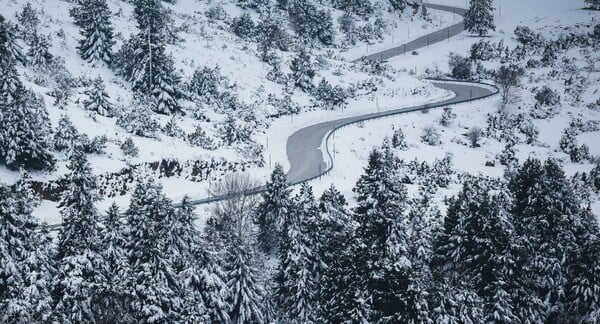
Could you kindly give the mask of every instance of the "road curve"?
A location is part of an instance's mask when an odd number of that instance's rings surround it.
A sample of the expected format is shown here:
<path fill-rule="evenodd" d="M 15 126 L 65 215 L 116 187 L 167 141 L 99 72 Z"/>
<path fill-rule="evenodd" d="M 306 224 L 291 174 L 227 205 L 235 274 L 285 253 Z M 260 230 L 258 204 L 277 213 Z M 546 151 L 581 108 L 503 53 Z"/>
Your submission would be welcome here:
<path fill-rule="evenodd" d="M 320 148 L 324 138 L 327 142 L 334 131 L 342 127 L 358 122 L 421 110 L 451 105 L 485 98 L 497 93 L 498 89 L 493 86 L 468 82 L 450 82 L 438 80 L 432 83 L 438 87 L 455 93 L 455 97 L 435 103 L 395 109 L 382 112 L 344 118 L 308 126 L 293 133 L 288 139 L 286 147 L 288 158 L 290 162 L 290 169 L 287 175 L 289 184 L 293 185 L 312 180 L 328 172 L 333 166 L 333 161 L 327 145 L 326 155 L 329 163 L 325 162 L 323 153 Z M 370 60 L 384 60 L 438 43 L 458 34 L 465 29 L 462 21 L 453 25 L 392 48 L 368 55 L 357 60 L 365 59 Z M 462 8 L 433 4 L 425 4 L 426 8 L 441 10 L 454 13 L 462 17 L 466 11 Z M 220 201 L 228 198 L 228 196 L 218 196 L 205 198 L 191 201 L 193 205 L 200 205 Z M 265 185 L 245 192 L 243 194 L 256 194 L 265 191 Z M 57 230 L 62 224 L 47 225 L 48 230 Z M 180 203 L 174 206 L 179 207 Z"/>
<path fill-rule="evenodd" d="M 384 60 L 420 49 L 442 41 L 447 40 L 451 37 L 455 36 L 464 31 L 464 22 L 461 20 L 460 22 L 426 35 L 422 36 L 407 43 L 388 49 L 376 53 L 370 54 L 353 61 L 358 61 L 362 59 L 373 60 Z M 460 17 L 464 16 L 467 10 L 463 8 L 453 7 L 444 5 L 432 4 L 425 4 L 426 8 L 440 10 L 450 12 L 456 14 Z"/>
<path fill-rule="evenodd" d="M 436 87 L 454 92 L 455 97 L 435 103 L 402 108 L 339 119 L 320 123 L 303 128 L 292 134 L 288 139 L 286 148 L 290 167 L 287 177 L 291 185 L 298 184 L 313 179 L 329 171 L 334 164 L 327 144 L 327 158 L 330 163 L 326 162 L 320 148 L 325 136 L 329 141 L 329 134 L 344 126 L 363 121 L 422 110 L 451 105 L 488 97 L 497 93 L 497 89 L 493 86 L 473 83 L 466 83 L 436 81 L 432 82 Z"/>

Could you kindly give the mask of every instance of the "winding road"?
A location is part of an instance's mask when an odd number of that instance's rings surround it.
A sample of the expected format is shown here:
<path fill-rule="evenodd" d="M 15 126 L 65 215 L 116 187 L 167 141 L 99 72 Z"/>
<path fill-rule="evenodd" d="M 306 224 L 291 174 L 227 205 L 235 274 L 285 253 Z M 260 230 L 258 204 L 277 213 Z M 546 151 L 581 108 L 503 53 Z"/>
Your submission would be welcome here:
<path fill-rule="evenodd" d="M 303 128 L 295 132 L 288 138 L 286 147 L 290 168 L 287 175 L 290 186 L 312 180 L 329 172 L 333 166 L 333 160 L 327 144 L 325 153 L 320 150 L 324 139 L 328 145 L 329 138 L 336 130 L 342 127 L 359 122 L 379 118 L 422 110 L 462 103 L 489 97 L 497 93 L 498 89 L 493 86 L 480 83 L 433 80 L 432 82 L 436 87 L 454 92 L 454 97 L 439 102 L 390 110 L 377 113 L 372 113 L 323 122 Z M 444 41 L 464 31 L 463 21 L 398 46 L 375 53 L 370 54 L 354 61 L 363 59 L 372 60 L 384 60 Z M 441 10 L 457 14 L 462 17 L 466 11 L 466 9 L 434 4 L 425 4 L 426 8 Z M 217 196 L 192 201 L 193 206 L 210 203 L 226 199 L 230 196 Z M 242 194 L 256 194 L 265 191 L 265 185 L 247 191 Z M 53 224 L 46 227 L 51 230 L 57 230 L 62 224 Z"/>

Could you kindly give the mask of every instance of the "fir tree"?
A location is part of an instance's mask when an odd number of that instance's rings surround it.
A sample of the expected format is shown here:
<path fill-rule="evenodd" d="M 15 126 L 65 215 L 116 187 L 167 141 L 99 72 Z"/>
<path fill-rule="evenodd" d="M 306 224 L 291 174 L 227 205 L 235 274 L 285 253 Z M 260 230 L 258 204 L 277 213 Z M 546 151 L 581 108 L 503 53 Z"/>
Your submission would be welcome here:
<path fill-rule="evenodd" d="M 493 15 L 493 8 L 492 6 L 493 0 L 471 0 L 470 3 L 469 8 L 465 14 L 464 19 L 465 29 L 472 33 L 477 33 L 480 37 L 485 35 L 491 30 L 495 30 L 495 27 Z"/>
<path fill-rule="evenodd" d="M 242 125 L 237 122 L 233 114 L 228 114 L 225 120 L 220 124 L 219 129 L 219 135 L 225 144 L 229 146 L 235 143 L 241 143 L 250 141 L 250 136 L 251 130 Z"/>
<path fill-rule="evenodd" d="M 59 151 L 66 151 L 68 156 L 72 152 L 80 136 L 77 130 L 72 122 L 68 116 L 63 114 L 59 119 L 57 129 L 55 133 L 53 138 L 54 148 Z"/>
<path fill-rule="evenodd" d="M 112 105 L 108 100 L 110 98 L 105 90 L 105 86 L 101 77 L 96 77 L 98 78 L 94 79 L 92 87 L 86 89 L 84 93 L 88 96 L 88 99 L 84 100 L 83 104 L 86 110 L 94 111 L 95 112 L 102 116 L 108 117 L 112 117 L 114 109 Z"/>
<path fill-rule="evenodd" d="M 133 141 L 131 137 L 127 137 L 120 146 L 120 147 L 123 152 L 124 155 L 134 157 L 138 156 L 139 152 L 139 150 Z"/>
<path fill-rule="evenodd" d="M 100 270 L 104 279 L 92 301 L 92 310 L 98 322 L 125 322 L 129 323 L 134 321 L 132 314 L 133 312 L 131 304 L 133 297 L 125 285 L 127 281 L 126 278 L 129 268 L 126 250 L 126 234 L 125 227 L 121 220 L 121 213 L 117 205 L 113 203 L 107 211 L 103 219 L 103 227 L 100 232 L 100 253 L 104 260 L 104 267 Z"/>
<path fill-rule="evenodd" d="M 58 321 L 68 323 L 76 323 L 86 321 L 95 321 L 95 314 L 93 314 L 91 301 L 105 279 L 101 270 L 105 266 L 103 257 L 100 253 L 99 239 L 100 227 L 99 213 L 94 205 L 100 198 L 97 192 L 97 183 L 84 153 L 77 149 L 71 156 L 68 167 L 71 172 L 68 177 L 69 187 L 64 193 L 61 201 L 63 224 L 59 234 L 58 251 L 58 258 L 59 266 L 55 281 L 53 293 L 57 298 L 53 316 Z"/>
<path fill-rule="evenodd" d="M 175 116 L 173 116 L 165 125 L 162 129 L 166 136 L 178 138 L 183 138 L 185 135 L 182 129 L 177 123 Z"/>
<path fill-rule="evenodd" d="M 279 245 L 282 238 L 287 215 L 291 212 L 290 190 L 286 189 L 288 185 L 286 176 L 281 165 L 276 164 L 274 169 L 270 176 L 270 180 L 266 185 L 266 190 L 262 196 L 262 201 L 258 207 L 257 217 L 257 221 L 259 228 L 258 240 L 265 252 L 269 253 L 275 250 Z"/>
<path fill-rule="evenodd" d="M 31 45 L 34 37 L 38 30 L 39 22 L 39 18 L 36 10 L 32 7 L 30 2 L 28 2 L 23 8 L 21 12 L 16 15 L 17 21 L 21 25 L 22 29 L 22 37 L 24 41 Z"/>
<path fill-rule="evenodd" d="M 46 67 L 53 58 L 53 57 L 48 50 L 50 46 L 46 36 L 40 35 L 35 33 L 32 38 L 30 47 L 27 53 L 28 57 L 28 64 L 37 67 Z"/>
<path fill-rule="evenodd" d="M 0 321 L 8 323 L 39 323 L 48 321 L 52 308 L 52 299 L 50 293 L 54 268 L 52 257 L 53 252 L 50 237 L 37 220 L 31 215 L 34 205 L 35 198 L 32 192 L 28 177 L 24 173 L 13 191 L 7 186 L 0 184 Z"/>
<path fill-rule="evenodd" d="M 331 13 L 322 9 L 317 8 L 310 0 L 293 0 L 288 6 L 288 13 L 295 28 L 296 33 L 309 42 L 318 41 L 325 45 L 331 45 L 333 41 L 333 36 L 334 34 Z"/>
<path fill-rule="evenodd" d="M 393 148 L 398 148 L 396 149 L 404 150 L 408 149 L 408 145 L 406 141 L 405 136 L 401 128 L 397 128 L 394 132 L 391 139 L 391 143 Z"/>
<path fill-rule="evenodd" d="M 0 65 L 8 64 L 11 61 L 25 63 L 25 59 L 22 53 L 21 47 L 17 41 L 16 26 L 7 21 L 5 21 L 4 17 L 0 14 Z"/>
<path fill-rule="evenodd" d="M 316 303 L 320 276 L 323 271 L 321 266 L 322 262 L 319 256 L 319 248 L 313 248 L 315 242 L 311 237 L 311 232 L 315 227 L 319 212 L 318 206 L 312 193 L 312 189 L 305 184 L 301 187 L 299 195 L 295 199 L 295 207 L 286 223 L 284 237 L 279 255 L 280 262 L 276 280 L 278 284 L 277 291 L 280 308 L 286 319 L 307 323 L 316 322 L 318 305 Z"/>
<path fill-rule="evenodd" d="M 170 237 L 170 224 L 174 211 L 170 201 L 162 192 L 162 188 L 152 180 L 137 185 L 132 196 L 129 208 L 126 213 L 126 218 L 130 229 L 127 242 L 127 251 L 130 265 L 127 286 L 135 296 L 134 317 L 136 321 L 145 322 L 167 322 L 179 320 L 181 309 L 183 305 L 179 295 L 181 286 L 174 269 L 171 255 L 164 255 L 168 248 L 168 241 Z"/>
<path fill-rule="evenodd" d="M 391 6 L 393 10 L 397 11 L 401 13 L 406 9 L 406 7 L 408 4 L 407 0 L 389 0 Z"/>
<path fill-rule="evenodd" d="M 354 14 L 362 17 L 366 17 L 373 13 L 373 6 L 369 0 L 335 0 L 336 7 L 345 11 L 349 15 Z M 394 9 L 400 9 L 402 5 L 401 3 L 392 3 L 392 5 L 397 4 L 399 8 L 394 7 Z"/>
<path fill-rule="evenodd" d="M 360 280 L 365 294 L 362 298 L 367 300 L 360 313 L 365 314 L 372 320 L 378 320 L 382 319 L 394 321 L 401 320 L 407 304 L 406 297 L 403 293 L 407 288 L 410 263 L 408 259 L 407 236 L 406 226 L 401 216 L 406 204 L 406 190 L 400 183 L 392 154 L 389 147 L 385 144 L 381 150 L 375 149 L 370 153 L 368 165 L 353 190 L 357 195 L 357 206 L 355 210 L 355 216 L 358 223 L 357 234 L 358 245 L 355 252 L 358 264 L 356 277 Z M 361 291 L 358 286 L 355 291 Z"/>
<path fill-rule="evenodd" d="M 451 201 L 441 237 L 436 248 L 436 258 L 442 269 L 446 270 L 458 287 L 472 288 L 484 302 L 484 317 L 486 322 L 512 322 L 518 320 L 513 311 L 513 304 L 510 289 L 510 276 L 515 262 L 510 257 L 508 242 L 511 242 L 512 228 L 510 216 L 506 209 L 508 196 L 501 194 L 490 196 L 490 188 L 485 179 L 474 178 L 464 182 L 463 188 L 457 197 Z"/>
<path fill-rule="evenodd" d="M 50 142 L 49 138 L 50 124 L 45 106 L 41 99 L 30 91 L 23 88 L 13 64 L 1 66 L 3 75 L 0 79 L 2 87 L 0 91 L 0 161 L 12 169 L 24 168 L 38 170 L 49 170 L 53 169 L 55 161 L 49 150 Z"/>
<path fill-rule="evenodd" d="M 195 128 L 194 132 L 187 135 L 187 139 L 191 146 L 197 146 L 201 147 L 205 149 L 212 150 L 216 149 L 217 147 L 212 138 L 207 135 L 203 128 L 198 124 Z"/>
<path fill-rule="evenodd" d="M 311 60 L 309 55 L 306 51 L 302 50 L 292 61 L 290 67 L 292 73 L 290 77 L 293 81 L 295 86 L 305 91 L 311 90 L 315 86 L 312 84 L 312 80 L 315 74 L 315 71 L 312 66 Z"/>
<path fill-rule="evenodd" d="M 229 280 L 227 284 L 229 289 L 230 297 L 229 303 L 231 307 L 230 315 L 231 323 L 239 324 L 250 323 L 265 323 L 263 304 L 263 290 L 258 281 L 258 270 L 253 263 L 253 254 L 248 245 L 242 243 L 241 240 L 237 240 L 233 243 L 228 266 L 228 276 Z"/>
<path fill-rule="evenodd" d="M 83 19 L 80 22 L 80 32 L 83 37 L 79 42 L 78 48 L 82 58 L 90 62 L 103 61 L 110 65 L 111 61 L 111 49 L 114 43 L 113 36 L 113 29 L 110 22 L 110 11 L 105 0 L 87 0 L 81 2 L 78 15 Z"/>

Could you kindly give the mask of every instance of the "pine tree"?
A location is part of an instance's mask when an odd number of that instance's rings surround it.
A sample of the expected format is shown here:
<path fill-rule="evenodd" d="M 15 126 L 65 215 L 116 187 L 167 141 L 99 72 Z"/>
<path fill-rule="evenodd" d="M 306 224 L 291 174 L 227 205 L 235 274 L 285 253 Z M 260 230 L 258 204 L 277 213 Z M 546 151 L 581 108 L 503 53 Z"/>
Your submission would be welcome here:
<path fill-rule="evenodd" d="M 134 321 L 131 303 L 133 301 L 133 297 L 126 287 L 126 277 L 129 271 L 129 267 L 126 250 L 126 234 L 125 227 L 121 220 L 121 213 L 117 205 L 113 203 L 109 208 L 103 220 L 103 227 L 100 233 L 100 253 L 104 260 L 104 267 L 100 270 L 104 279 L 92 301 L 92 310 L 96 317 L 97 322 L 109 323 L 112 322 L 125 322 L 129 323 Z"/>
<path fill-rule="evenodd" d="M 266 190 L 262 197 L 262 201 L 258 207 L 257 218 L 259 229 L 258 240 L 265 252 L 269 253 L 277 249 L 284 234 L 284 226 L 287 217 L 291 210 L 290 190 L 286 189 L 288 185 L 286 176 L 281 165 L 276 164 L 269 181 L 266 185 Z"/>
<path fill-rule="evenodd" d="M 27 53 L 28 57 L 28 64 L 37 67 L 46 67 L 53 58 L 53 57 L 48 50 L 50 46 L 46 36 L 40 35 L 35 33 L 32 38 L 30 47 Z"/>
<path fill-rule="evenodd" d="M 187 135 L 187 139 L 191 146 L 197 146 L 201 147 L 205 149 L 212 150 L 216 149 L 217 147 L 212 138 L 207 135 L 202 126 L 198 125 L 195 128 L 194 132 Z"/>
<path fill-rule="evenodd" d="M 22 37 L 24 41 L 31 45 L 33 37 L 34 37 L 38 30 L 39 22 L 39 18 L 35 9 L 33 9 L 30 2 L 28 2 L 23 8 L 21 12 L 16 15 L 17 21 L 21 25 Z"/>
<path fill-rule="evenodd" d="M 83 18 L 80 22 L 80 32 L 83 37 L 79 42 L 78 48 L 82 58 L 90 62 L 103 61 L 109 64 L 112 62 L 111 58 L 112 56 L 111 49 L 114 43 L 113 36 L 113 29 L 110 22 L 111 13 L 107 5 L 106 0 L 86 0 L 81 2 L 78 15 Z"/>
<path fill-rule="evenodd" d="M 121 150 L 122 150 L 124 155 L 134 157 L 138 156 L 139 152 L 139 150 L 133 141 L 131 137 L 127 137 L 120 146 Z"/>
<path fill-rule="evenodd" d="M 372 3 L 368 0 L 335 0 L 336 7 L 345 11 L 348 15 L 353 14 L 363 17 L 366 17 L 373 13 L 373 7 Z M 401 3 L 397 3 L 399 7 L 403 5 Z"/>
<path fill-rule="evenodd" d="M 68 115 L 62 114 L 59 120 L 57 128 L 53 138 L 54 148 L 59 151 L 65 151 L 69 155 L 77 145 L 80 135 Z"/>
<path fill-rule="evenodd" d="M 382 149 L 375 149 L 370 153 L 368 165 L 353 190 L 357 195 L 357 206 L 354 212 L 358 224 L 357 233 L 358 245 L 355 252 L 357 260 L 356 277 L 360 279 L 366 302 L 363 310 L 358 310 L 362 314 L 366 314 L 372 321 L 381 319 L 394 321 L 401 320 L 407 304 L 407 296 L 402 293 L 407 289 L 408 279 L 407 274 L 410 270 L 411 265 L 408 259 L 407 234 L 405 221 L 402 216 L 406 203 L 406 190 L 401 184 L 391 151 L 388 145 L 384 145 Z M 355 291 L 360 291 L 361 287 L 357 287 Z"/>
<path fill-rule="evenodd" d="M 333 42 L 333 36 L 334 34 L 331 13 L 319 8 L 309 0 L 292 0 L 287 8 L 288 13 L 297 34 L 309 42 L 318 41 L 325 45 L 331 45 Z"/>
<path fill-rule="evenodd" d="M 389 0 L 391 6 L 393 10 L 397 11 L 401 13 L 405 10 L 408 4 L 407 0 Z"/>
<path fill-rule="evenodd" d="M 465 29 L 472 33 L 477 33 L 480 37 L 485 35 L 491 30 L 495 30 L 495 27 L 493 15 L 493 8 L 492 6 L 493 0 L 471 0 L 468 11 L 465 13 L 464 18 Z"/>
<path fill-rule="evenodd" d="M 236 244 L 231 247 L 230 259 L 228 266 L 228 276 L 229 280 L 227 284 L 229 289 L 230 297 L 229 303 L 231 307 L 230 315 L 231 323 L 239 324 L 250 323 L 265 323 L 263 304 L 263 298 L 264 292 L 258 280 L 258 270 L 253 263 L 253 253 L 250 246 L 244 244 L 238 239 L 231 243 Z"/>
<path fill-rule="evenodd" d="M 83 104 L 86 110 L 94 111 L 95 112 L 102 116 L 108 117 L 112 117 L 114 109 L 112 105 L 108 100 L 111 97 L 106 93 L 104 84 L 102 78 L 98 76 L 96 79 L 94 79 L 92 87 L 86 89 L 84 93 L 88 96 L 88 99 L 84 100 Z"/>
<path fill-rule="evenodd" d="M 105 265 L 100 249 L 99 241 L 100 225 L 99 213 L 94 204 L 100 199 L 97 190 L 97 183 L 84 153 L 77 149 L 71 156 L 68 167 L 71 172 L 68 177 L 69 186 L 64 193 L 61 201 L 63 224 L 59 234 L 58 249 L 58 261 L 59 265 L 52 294 L 57 297 L 53 316 L 55 320 L 66 323 L 77 323 L 85 321 L 96 321 L 91 302 L 105 279 L 101 270 Z"/>
<path fill-rule="evenodd" d="M 539 161 L 530 157 L 519 169 L 513 177 L 509 185 L 513 198 L 513 211 L 515 219 L 516 249 L 521 270 L 517 275 L 523 283 L 524 289 L 531 291 L 534 298 L 541 301 L 532 306 L 527 307 L 535 318 L 543 320 L 558 321 L 565 312 L 565 291 L 569 274 L 569 263 L 579 249 L 577 242 L 578 233 L 582 231 L 581 226 L 582 212 L 578 201 L 560 166 L 552 158 L 543 164 Z"/>
<path fill-rule="evenodd" d="M 309 55 L 306 51 L 302 50 L 292 61 L 290 67 L 292 73 L 290 77 L 293 81 L 295 86 L 305 91 L 311 90 L 315 86 L 312 84 L 312 80 L 315 75 L 315 71 L 312 66 L 311 60 Z"/>
<path fill-rule="evenodd" d="M 0 15 L 0 65 L 8 64 L 11 61 L 23 63 L 25 62 L 21 47 L 17 41 L 16 30 L 16 26 L 5 20 L 4 16 Z"/>
<path fill-rule="evenodd" d="M 396 149 L 404 150 L 408 149 L 408 145 L 406 141 L 405 136 L 401 128 L 399 126 L 394 132 L 391 139 L 391 143 L 393 148 L 398 148 Z"/>
<path fill-rule="evenodd" d="M 278 284 L 277 289 L 278 299 L 281 311 L 286 319 L 307 323 L 316 322 L 318 306 L 316 303 L 320 277 L 323 271 L 322 264 L 319 254 L 319 248 L 314 246 L 315 242 L 312 238 L 319 212 L 318 206 L 312 193 L 312 189 L 307 184 L 303 184 L 298 195 L 295 199 L 295 208 L 290 214 L 286 223 L 284 237 L 279 255 L 280 262 L 276 280 Z"/>
<path fill-rule="evenodd" d="M 242 143 L 250 141 L 250 136 L 251 130 L 243 125 L 239 124 L 233 114 L 228 114 L 225 120 L 219 126 L 218 133 L 221 138 L 225 144 L 229 146 L 235 143 Z"/>
<path fill-rule="evenodd" d="M 0 162 L 12 169 L 24 168 L 38 170 L 49 170 L 53 169 L 55 161 L 49 150 L 50 142 L 49 138 L 50 124 L 45 106 L 41 99 L 30 91 L 23 88 L 13 64 L 1 66 L 3 75 L 0 79 L 2 87 L 0 91 Z"/>
<path fill-rule="evenodd" d="M 50 292 L 54 267 L 52 256 L 53 252 L 50 235 L 31 214 L 35 202 L 27 175 L 23 173 L 13 192 L 8 186 L 0 184 L 0 321 L 8 323 L 39 323 L 48 321 L 52 308 L 52 300 Z"/>
<path fill-rule="evenodd" d="M 135 302 L 134 317 L 136 321 L 152 323 L 161 322 L 177 321 L 180 316 L 180 312 L 183 305 L 179 295 L 181 286 L 174 269 L 171 255 L 164 255 L 167 249 L 171 228 L 169 228 L 174 211 L 169 199 L 164 196 L 161 186 L 156 184 L 152 179 L 146 182 L 138 184 L 134 190 L 126 217 L 130 229 L 127 244 L 127 251 L 129 259 L 130 271 L 127 277 L 127 287 L 135 294 Z"/>
<path fill-rule="evenodd" d="M 436 249 L 436 257 L 440 267 L 448 271 L 458 286 L 472 288 L 484 302 L 484 318 L 486 322 L 502 322 L 509 323 L 517 320 L 515 313 L 510 289 L 512 268 L 515 262 L 511 257 L 509 244 L 512 236 L 512 224 L 510 215 L 506 209 L 508 205 L 508 198 L 506 194 L 489 195 L 490 188 L 485 179 L 475 178 L 463 182 L 463 188 L 457 197 L 451 202 L 445 222 L 443 232 Z"/>
<path fill-rule="evenodd" d="M 120 72 L 127 80 L 132 82 L 134 90 L 153 97 L 154 101 L 152 108 L 158 113 L 169 114 L 175 113 L 181 109 L 179 102 L 181 95 L 179 88 L 179 78 L 173 66 L 173 59 L 165 53 L 165 33 L 169 19 L 168 15 L 159 0 L 135 0 L 134 13 L 140 33 L 131 37 L 127 43 L 123 45 L 118 55 L 119 59 L 115 62 Z"/>

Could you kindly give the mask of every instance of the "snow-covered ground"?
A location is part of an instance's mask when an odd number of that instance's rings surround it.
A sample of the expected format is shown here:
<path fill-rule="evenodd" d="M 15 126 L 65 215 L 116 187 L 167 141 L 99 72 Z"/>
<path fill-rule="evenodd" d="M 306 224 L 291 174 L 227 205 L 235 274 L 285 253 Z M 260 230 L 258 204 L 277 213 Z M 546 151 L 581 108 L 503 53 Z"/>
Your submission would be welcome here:
<path fill-rule="evenodd" d="M 521 112 L 532 106 L 535 101 L 529 90 L 543 86 L 548 86 L 560 92 L 564 87 L 561 80 L 555 81 L 544 78 L 548 70 L 541 69 L 527 70 L 520 89 L 516 90 L 516 100 L 503 108 L 499 96 L 472 103 L 456 105 L 452 111 L 458 115 L 453 126 L 441 127 L 438 122 L 442 112 L 442 108 L 425 113 L 417 112 L 366 122 L 360 126 L 352 125 L 337 131 L 329 145 L 331 151 L 335 144 L 335 162 L 331 173 L 311 182 L 317 195 L 333 183 L 348 197 L 353 197 L 352 189 L 367 163 L 368 154 L 373 147 L 380 145 L 385 137 L 392 137 L 393 127 L 402 127 L 410 147 L 408 151 L 397 151 L 397 155 L 406 161 L 417 160 L 431 162 L 448 154 L 452 155 L 455 168 L 460 172 L 478 173 L 496 177 L 503 176 L 505 167 L 496 162 L 496 167 L 486 167 L 485 162 L 494 160 L 506 144 L 484 137 L 479 148 L 457 144 L 456 139 L 467 140 L 464 136 L 470 127 L 475 126 L 485 129 L 487 114 L 503 109 Z M 511 48 L 517 44 L 513 32 L 516 26 L 522 25 L 527 26 L 552 40 L 565 33 L 564 28 L 578 25 L 591 26 L 600 22 L 600 15 L 596 12 L 581 9 L 584 5 L 583 0 L 573 1 L 552 0 L 548 1 L 528 1 L 504 0 L 495 2 L 498 9 L 495 13 L 497 29 L 485 39 L 495 43 L 501 40 Z M 580 118 L 585 121 L 600 121 L 600 112 L 589 109 L 583 106 L 600 98 L 600 55 L 594 52 L 595 66 L 594 72 L 586 74 L 590 83 L 579 104 L 561 102 L 559 114 L 549 119 L 533 120 L 540 132 L 538 142 L 533 145 L 521 144 L 516 146 L 518 160 L 523 161 L 529 156 L 540 158 L 554 157 L 561 160 L 568 176 L 572 176 L 575 172 L 588 171 L 594 166 L 590 163 L 571 163 L 568 156 L 559 150 L 558 144 L 563 131 L 574 118 Z M 411 69 L 423 73 L 426 69 L 448 71 L 448 54 L 452 52 L 468 57 L 471 45 L 481 39 L 465 32 L 445 42 L 420 50 L 418 55 L 401 56 L 388 60 L 396 69 Z M 442 145 L 431 146 L 420 142 L 423 126 L 434 125 L 442 132 Z M 597 156 L 600 152 L 600 132 L 589 132 L 577 136 L 579 144 L 587 144 L 592 155 Z M 574 58 L 577 66 L 586 66 L 577 49 L 563 55 Z M 436 0 L 435 3 L 465 7 L 465 0 Z M 438 199 L 453 194 L 460 188 L 453 187 L 439 192 Z M 600 201 L 596 198 L 591 204 L 596 215 L 600 215 Z M 487 63 L 486 68 L 497 68 L 499 63 Z M 411 191 L 416 190 L 416 186 L 412 186 Z"/>
<path fill-rule="evenodd" d="M 431 147 L 420 142 L 419 138 L 423 125 L 436 125 L 442 110 L 433 110 L 426 114 L 418 112 L 364 123 L 363 127 L 349 126 L 336 133 L 330 147 L 335 146 L 335 166 L 330 174 L 311 182 L 317 195 L 332 182 L 349 198 L 353 197 L 351 190 L 366 163 L 366 157 L 373 146 L 380 145 L 383 137 L 392 135 L 392 125 L 403 129 L 411 146 L 408 151 L 397 152 L 406 161 L 414 159 L 429 161 L 449 153 L 453 155 L 454 165 L 459 171 L 478 172 L 493 176 L 502 176 L 503 166 L 485 167 L 485 162 L 493 159 L 505 145 L 485 137 L 480 148 L 470 148 L 451 141 L 462 137 L 468 127 L 475 125 L 485 128 L 486 114 L 500 109 L 499 97 L 453 107 L 458 119 L 453 126 L 439 129 L 443 131 L 442 145 Z M 469 47 L 480 38 L 463 33 L 444 42 L 419 50 L 417 55 L 401 56 L 388 60 L 393 68 L 392 79 L 381 77 L 382 85 L 376 92 L 350 100 L 346 109 L 331 111 L 309 109 L 310 96 L 296 89 L 291 98 L 305 109 L 298 115 L 263 120 L 268 127 L 256 130 L 254 140 L 264 146 L 265 167 L 249 169 L 248 174 L 263 183 L 276 163 L 289 167 L 285 150 L 287 137 L 300 128 L 319 122 L 382 110 L 438 101 L 451 95 L 416 77 L 427 69 L 447 71 L 448 53 L 452 52 L 468 55 Z M 242 102 L 254 106 L 258 115 L 265 116 L 270 108 L 265 104 L 268 93 L 282 98 L 285 94 L 283 87 L 266 79 L 270 67 L 259 60 L 255 43 L 242 40 L 227 30 L 225 22 L 209 20 L 203 12 L 217 4 L 191 0 L 178 0 L 177 6 L 171 6 L 175 26 L 181 27 L 177 35 L 183 40 L 167 49 L 173 55 L 176 66 L 185 81 L 198 68 L 220 66 L 221 74 L 228 78 Z M 98 117 L 94 121 L 77 101 L 83 99 L 82 89 L 77 88 L 65 110 L 52 106 L 53 97 L 44 95 L 54 127 L 62 114 L 68 114 L 79 130 L 91 136 L 106 134 L 109 138 L 108 153 L 89 157 L 96 174 L 116 171 L 130 164 L 157 161 L 164 158 L 176 158 L 182 160 L 224 159 L 243 162 L 244 158 L 231 147 L 210 151 L 190 146 L 182 140 L 163 136 L 158 140 L 133 136 L 134 143 L 141 149 L 137 158 L 125 158 L 118 147 L 118 142 L 128 135 L 110 118 Z M 324 77 L 333 84 L 347 86 L 373 77 L 369 73 L 357 71 L 355 66 L 345 61 L 397 45 L 456 22 L 460 18 L 453 14 L 430 9 L 431 23 L 405 13 L 402 17 L 393 17 L 387 12 L 382 14 L 392 26 L 381 42 L 368 45 L 362 41 L 351 49 L 313 50 L 313 57 L 320 56 L 325 63 L 317 72 L 315 83 Z M 584 0 L 537 0 L 527 1 L 504 0 L 496 2 L 498 9 L 495 13 L 497 29 L 486 39 L 497 43 L 501 38 L 510 48 L 516 45 L 512 32 L 517 25 L 526 25 L 548 37 L 556 37 L 564 26 L 597 23 L 600 18 L 597 12 L 582 10 Z M 71 4 L 65 1 L 31 0 L 32 5 L 41 12 L 41 31 L 52 36 L 51 53 L 64 59 L 68 70 L 75 77 L 104 78 L 112 103 L 127 107 L 131 98 L 130 85 L 104 65 L 92 66 L 81 59 L 75 50 L 80 33 L 67 13 Z M 598 120 L 598 113 L 565 104 L 559 115 L 549 120 L 535 120 L 540 132 L 539 143 L 534 146 L 519 145 L 517 156 L 521 159 L 533 154 L 539 157 L 554 156 L 563 159 L 568 173 L 591 169 L 591 164 L 572 164 L 556 147 L 562 131 L 575 115 L 587 120 Z M 135 31 L 131 5 L 123 1 L 109 0 L 117 40 L 116 49 Z M 179 201 L 185 194 L 199 199 L 207 195 L 208 181 L 194 182 L 175 177 L 159 179 L 169 197 Z M 223 120 L 224 115 L 206 111 L 212 122 L 198 121 L 188 117 L 177 117 L 178 124 L 187 133 L 199 124 L 212 136 L 216 135 L 215 123 Z M 60 222 L 56 203 L 44 201 L 35 214 L 48 223 Z M 15 14 L 25 4 L 21 1 L 0 0 L 0 13 L 15 22 Z M 600 155 L 599 132 L 578 135 L 579 142 L 588 144 L 593 155 Z M 51 173 L 33 173 L 35 180 L 55 179 L 66 173 L 65 156 L 59 156 L 58 171 Z M 51 90 L 28 82 L 34 75 L 30 69 L 19 69 L 24 83 L 40 94 L 45 94 Z M 582 101 L 586 104 L 599 95 L 591 90 L 599 87 L 598 72 L 590 76 L 591 84 Z M 220 2 L 229 18 L 242 14 L 242 9 L 229 2 Z M 102 210 L 114 201 L 123 207 L 127 206 L 129 195 L 103 200 L 99 206 Z M 0 167 L 0 181 L 13 183 L 19 174 Z M 434 3 L 466 7 L 466 0 L 435 0 Z M 289 72 L 287 65 L 294 54 L 281 52 L 284 72 Z M 547 84 L 559 89 L 559 84 L 538 80 L 524 89 Z M 531 104 L 532 95 L 523 89 L 524 106 Z M 163 126 L 171 117 L 156 115 Z M 598 215 L 600 204 L 596 202 L 593 207 Z M 486 64 L 486 68 L 496 67 L 494 63 Z M 251 12 L 252 18 L 257 19 L 259 14 Z M 188 109 L 194 103 L 186 102 Z M 200 208 L 199 214 L 209 206 Z M 530 75 L 533 81 L 538 75 Z M 452 190 L 440 194 L 452 194 Z"/>

